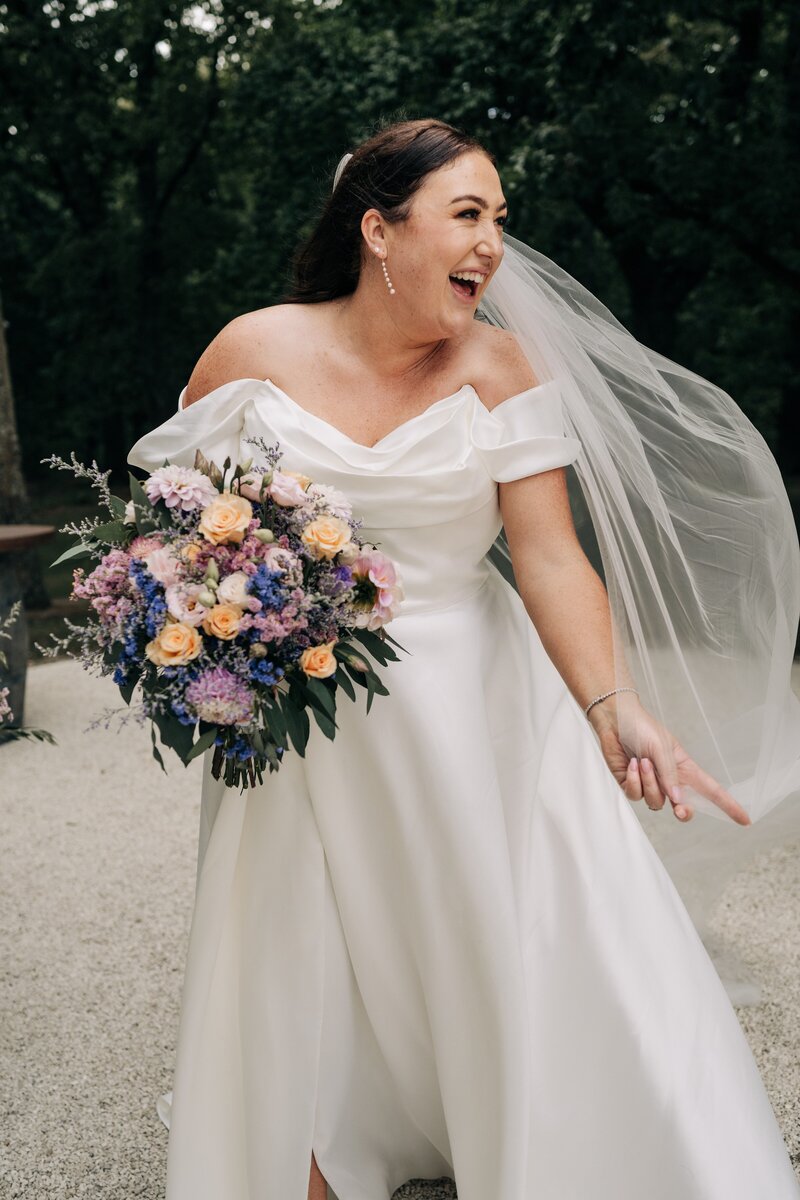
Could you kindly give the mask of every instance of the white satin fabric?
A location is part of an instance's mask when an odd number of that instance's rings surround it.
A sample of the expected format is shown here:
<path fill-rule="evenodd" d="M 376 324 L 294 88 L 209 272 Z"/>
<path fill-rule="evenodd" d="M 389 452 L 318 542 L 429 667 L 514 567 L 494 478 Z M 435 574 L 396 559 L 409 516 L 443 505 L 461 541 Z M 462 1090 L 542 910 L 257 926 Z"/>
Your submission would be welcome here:
<path fill-rule="evenodd" d="M 272 382 L 245 378 L 220 387 L 139 441 L 128 458 L 147 470 L 169 460 L 191 465 L 197 447 L 210 457 L 250 457 L 247 435 L 281 442 L 284 466 L 343 489 L 364 521 L 363 533 L 398 561 L 408 598 L 389 630 L 410 652 L 385 671 L 390 696 L 339 704 L 337 739 L 330 743 L 313 724 L 305 760 L 292 751 L 261 787 L 241 795 L 205 778 L 196 899 L 185 976 L 171 1113 L 166 1200 L 305 1200 L 312 1151 L 337 1200 L 386 1200 L 409 1178 L 455 1177 L 460 1200 L 798 1200 L 800 1192 L 775 1116 L 731 1002 L 662 862 L 602 758 L 594 733 L 551 662 L 518 595 L 485 556 L 501 526 L 496 483 L 574 462 L 581 445 L 563 436 L 557 379 L 510 398 L 489 413 L 469 384 L 367 448 L 306 411 Z"/>

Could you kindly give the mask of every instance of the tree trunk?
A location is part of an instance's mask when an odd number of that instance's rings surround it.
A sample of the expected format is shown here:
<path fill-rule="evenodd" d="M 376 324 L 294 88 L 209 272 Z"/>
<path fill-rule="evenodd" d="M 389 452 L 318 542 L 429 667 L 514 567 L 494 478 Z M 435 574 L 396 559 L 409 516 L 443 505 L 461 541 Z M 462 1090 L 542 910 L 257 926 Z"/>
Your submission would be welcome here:
<path fill-rule="evenodd" d="M 0 296 L 0 524 L 13 524 L 31 522 L 30 504 L 22 469 L 21 452 L 17 426 L 6 338 L 6 323 L 3 316 L 2 301 Z M 48 608 L 50 602 L 39 560 L 34 550 L 19 554 L 16 565 L 23 591 L 26 608 Z"/>

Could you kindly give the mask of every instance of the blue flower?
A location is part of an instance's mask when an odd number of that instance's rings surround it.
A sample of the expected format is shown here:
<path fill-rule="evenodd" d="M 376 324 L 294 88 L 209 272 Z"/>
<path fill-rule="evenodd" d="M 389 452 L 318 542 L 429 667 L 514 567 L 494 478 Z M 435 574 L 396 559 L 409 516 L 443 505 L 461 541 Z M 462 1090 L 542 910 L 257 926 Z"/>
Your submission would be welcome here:
<path fill-rule="evenodd" d="M 262 658 L 260 659 L 251 659 L 249 666 L 249 672 L 251 679 L 259 683 L 267 685 L 271 685 L 277 682 L 285 673 L 284 669 L 276 665 L 268 659 Z"/>
<path fill-rule="evenodd" d="M 281 572 L 270 571 L 265 564 L 261 564 L 254 575 L 250 578 L 249 592 L 260 600 L 264 608 L 274 610 L 280 610 L 286 604 L 286 596 L 284 590 L 280 584 Z"/>
<path fill-rule="evenodd" d="M 145 624 L 146 633 L 150 638 L 154 638 L 163 626 L 166 619 L 166 604 L 161 586 L 154 578 L 139 559 L 133 558 L 130 563 L 129 572 L 146 603 Z"/>

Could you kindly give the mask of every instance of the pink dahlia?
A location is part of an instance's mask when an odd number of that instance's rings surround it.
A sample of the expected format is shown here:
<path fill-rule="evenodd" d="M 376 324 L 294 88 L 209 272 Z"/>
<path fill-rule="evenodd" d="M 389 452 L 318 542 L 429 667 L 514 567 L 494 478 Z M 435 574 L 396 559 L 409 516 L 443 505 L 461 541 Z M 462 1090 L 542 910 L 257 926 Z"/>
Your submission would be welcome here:
<path fill-rule="evenodd" d="M 220 493 L 208 477 L 198 470 L 174 465 L 169 465 L 153 471 L 144 484 L 144 490 L 152 504 L 162 499 L 168 508 L 178 508 L 185 513 L 206 507 Z"/>

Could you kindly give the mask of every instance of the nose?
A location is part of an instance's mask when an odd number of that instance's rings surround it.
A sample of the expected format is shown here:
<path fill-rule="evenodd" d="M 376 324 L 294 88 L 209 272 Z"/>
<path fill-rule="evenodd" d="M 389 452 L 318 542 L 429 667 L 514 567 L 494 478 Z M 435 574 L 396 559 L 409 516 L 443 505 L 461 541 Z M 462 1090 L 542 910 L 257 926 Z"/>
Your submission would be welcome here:
<path fill-rule="evenodd" d="M 490 217 L 488 225 L 483 225 L 481 237 L 476 247 L 476 251 L 480 251 L 481 248 L 492 257 L 493 261 L 499 260 L 503 253 L 503 236 L 502 231 Z"/>

